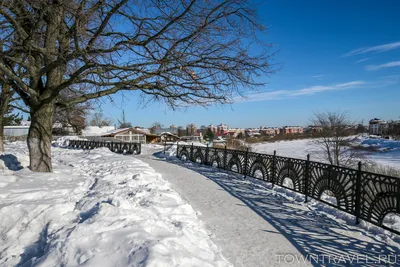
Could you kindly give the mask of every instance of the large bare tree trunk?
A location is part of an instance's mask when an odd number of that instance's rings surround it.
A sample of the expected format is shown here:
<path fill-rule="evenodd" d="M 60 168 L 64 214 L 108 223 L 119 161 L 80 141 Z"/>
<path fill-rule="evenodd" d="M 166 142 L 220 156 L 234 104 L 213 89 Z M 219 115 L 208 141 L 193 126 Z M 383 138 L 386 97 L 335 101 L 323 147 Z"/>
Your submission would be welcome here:
<path fill-rule="evenodd" d="M 30 170 L 37 172 L 52 172 L 51 155 L 51 148 L 52 130 L 54 111 L 55 107 L 53 101 L 52 103 L 43 105 L 35 109 L 31 109 L 31 123 L 28 135 L 28 138 L 27 142 L 30 156 Z"/>
<path fill-rule="evenodd" d="M 0 84 L 1 88 L 0 97 L 0 153 L 4 152 L 4 117 L 7 111 L 8 105 L 11 97 L 10 86 L 4 84 Z"/>
<path fill-rule="evenodd" d="M 3 120 L 1 116 L 0 117 L 0 154 L 4 152 L 4 129 Z"/>

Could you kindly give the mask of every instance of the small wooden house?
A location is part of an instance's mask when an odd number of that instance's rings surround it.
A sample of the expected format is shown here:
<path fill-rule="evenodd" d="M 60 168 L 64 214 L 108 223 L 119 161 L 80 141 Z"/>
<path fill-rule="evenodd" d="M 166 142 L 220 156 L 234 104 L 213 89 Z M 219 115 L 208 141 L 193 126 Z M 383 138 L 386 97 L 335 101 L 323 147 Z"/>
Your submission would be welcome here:
<path fill-rule="evenodd" d="M 174 143 L 180 140 L 180 137 L 169 132 L 163 132 L 162 134 L 161 132 L 160 138 L 161 142 L 172 143 Z"/>
<path fill-rule="evenodd" d="M 160 141 L 160 136 L 142 131 L 134 128 L 122 128 L 124 129 L 119 129 L 108 132 L 105 133 L 100 136 L 105 137 L 112 137 L 119 140 L 129 142 L 138 142 L 143 144 L 156 143 Z"/>

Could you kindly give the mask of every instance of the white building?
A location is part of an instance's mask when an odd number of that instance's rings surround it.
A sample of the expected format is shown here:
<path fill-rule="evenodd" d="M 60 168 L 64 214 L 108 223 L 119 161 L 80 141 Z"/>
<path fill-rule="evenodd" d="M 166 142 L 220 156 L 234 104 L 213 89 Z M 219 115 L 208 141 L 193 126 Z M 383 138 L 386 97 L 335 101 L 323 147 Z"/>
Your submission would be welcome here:
<path fill-rule="evenodd" d="M 372 135 L 383 135 L 387 133 L 388 129 L 388 122 L 385 121 L 377 118 L 376 118 L 369 120 L 369 134 Z"/>

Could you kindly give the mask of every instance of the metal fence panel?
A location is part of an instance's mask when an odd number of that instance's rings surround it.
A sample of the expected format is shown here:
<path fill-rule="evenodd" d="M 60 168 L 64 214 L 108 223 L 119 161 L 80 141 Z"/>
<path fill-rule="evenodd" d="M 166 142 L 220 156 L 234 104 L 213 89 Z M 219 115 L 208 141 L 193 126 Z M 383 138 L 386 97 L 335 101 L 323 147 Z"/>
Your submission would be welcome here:
<path fill-rule="evenodd" d="M 387 214 L 392 213 L 400 214 L 400 178 L 391 177 L 375 173 L 361 171 L 361 162 L 358 169 L 354 169 L 310 161 L 310 156 L 305 160 L 276 156 L 276 152 L 272 155 L 220 148 L 199 147 L 191 145 L 177 145 L 177 157 L 182 160 L 189 160 L 200 164 L 204 164 L 238 173 L 278 185 L 305 195 L 305 201 L 310 197 L 348 213 L 356 216 L 356 224 L 361 219 L 398 234 L 399 232 L 384 225 L 384 219 Z M 325 196 L 335 197 L 336 203 L 329 202 Z"/>

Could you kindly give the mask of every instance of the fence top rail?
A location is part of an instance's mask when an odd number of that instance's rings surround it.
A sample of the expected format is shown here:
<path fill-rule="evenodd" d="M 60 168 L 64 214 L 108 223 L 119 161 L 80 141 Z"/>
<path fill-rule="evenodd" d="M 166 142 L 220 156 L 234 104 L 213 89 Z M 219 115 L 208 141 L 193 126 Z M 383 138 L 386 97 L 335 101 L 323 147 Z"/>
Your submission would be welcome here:
<path fill-rule="evenodd" d="M 308 161 L 309 163 L 321 165 L 328 168 L 333 168 L 350 171 L 354 171 L 358 172 L 359 170 L 354 168 L 344 167 L 326 163 L 315 161 Z M 202 148 L 204 149 L 206 148 L 218 150 L 225 150 L 235 152 L 240 152 L 242 153 L 247 151 L 224 148 L 220 148 L 208 147 L 189 145 L 182 145 L 178 144 L 177 146 L 180 147 L 192 148 L 191 147 L 198 149 L 198 148 Z M 383 174 L 375 173 L 361 170 L 361 175 L 368 175 L 377 176 L 381 178 L 390 179 L 394 179 L 394 180 L 399 182 L 400 184 L 400 178 L 398 177 L 385 175 Z M 274 156 L 277 158 L 292 160 L 299 161 L 308 162 L 306 161 L 308 160 L 303 159 L 273 155 L 264 153 L 252 152 L 248 151 L 248 153 L 259 155 Z"/>
<path fill-rule="evenodd" d="M 95 142 L 112 143 L 125 143 L 138 144 L 142 144 L 139 142 L 135 142 L 119 140 L 115 141 L 105 140 L 70 140 L 70 142 Z"/>

